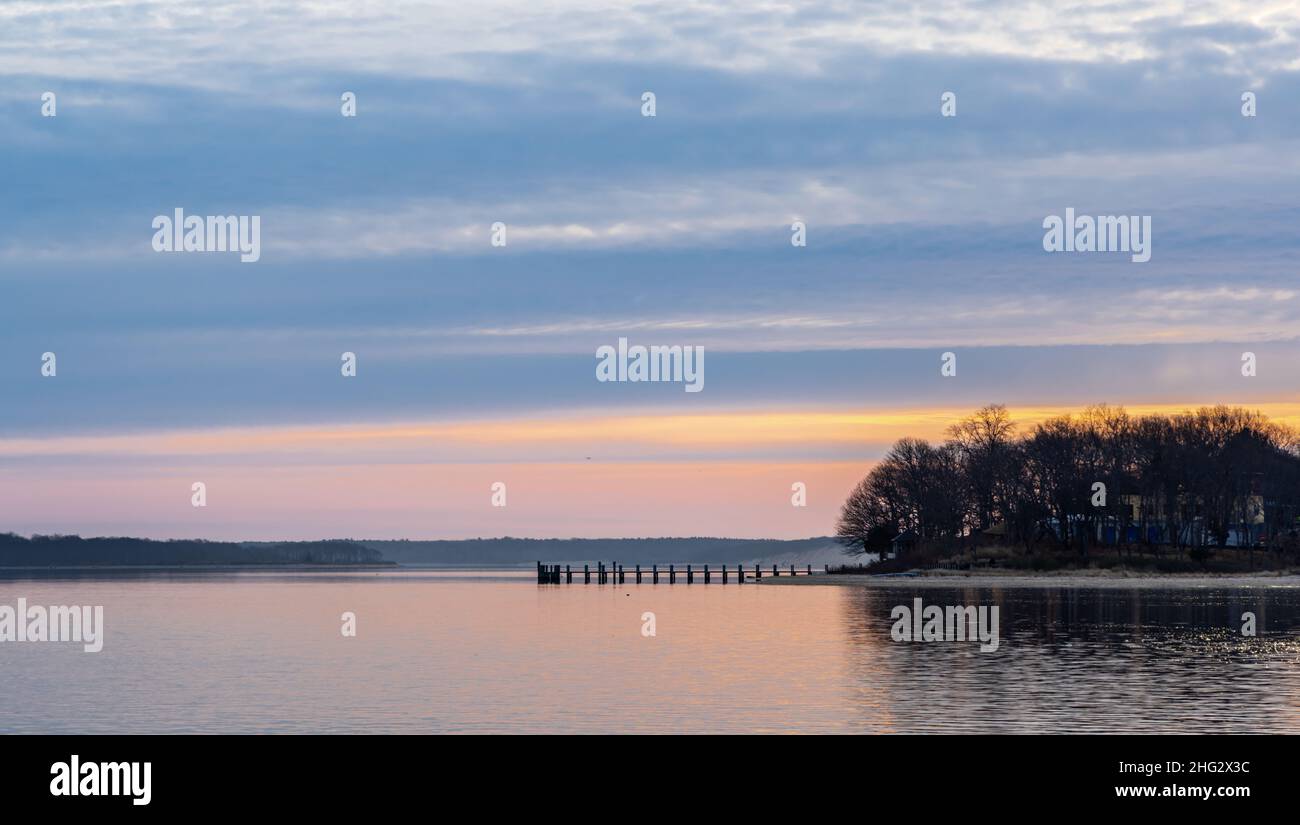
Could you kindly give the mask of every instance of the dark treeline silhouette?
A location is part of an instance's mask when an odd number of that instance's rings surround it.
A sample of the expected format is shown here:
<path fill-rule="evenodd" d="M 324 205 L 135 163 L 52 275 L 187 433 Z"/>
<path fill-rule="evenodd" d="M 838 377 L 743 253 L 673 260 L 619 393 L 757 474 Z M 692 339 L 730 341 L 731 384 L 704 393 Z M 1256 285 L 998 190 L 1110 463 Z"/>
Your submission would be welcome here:
<path fill-rule="evenodd" d="M 9 533 L 0 535 L 0 566 L 93 566 L 240 564 L 381 564 L 530 565 L 543 558 L 549 562 L 615 560 L 646 564 L 680 562 L 718 563 L 748 561 L 770 557 L 794 557 L 836 547 L 834 537 L 788 540 L 707 538 L 583 539 L 533 539 L 508 537 L 461 540 L 340 540 L 309 542 L 215 542 L 199 540 L 159 541 L 135 538 L 82 538 L 78 536 L 34 536 L 30 539 Z"/>
<path fill-rule="evenodd" d="M 78 536 L 35 536 L 27 538 L 11 533 L 0 534 L 0 566 L 95 566 L 256 564 L 384 564 L 381 552 L 350 541 L 323 541 L 251 544 L 194 540 L 155 540 L 119 537 L 85 538 Z"/>
<path fill-rule="evenodd" d="M 501 537 L 460 540 L 402 540 L 364 541 L 363 545 L 382 552 L 385 558 L 403 564 L 505 565 L 534 564 L 538 559 L 553 563 L 615 560 L 641 564 L 682 562 L 716 563 L 749 561 L 771 557 L 783 557 L 835 548 L 835 539 L 830 537 L 795 540 L 739 539 L 710 537 L 654 538 L 533 539 L 527 538 Z"/>
<path fill-rule="evenodd" d="M 1294 551 L 1300 503 L 1300 440 L 1296 430 L 1244 409 L 1218 406 L 1172 415 L 1130 415 L 1126 410 L 1103 405 L 1049 419 L 1020 434 L 1004 406 L 993 404 L 950 427 L 948 440 L 938 446 L 913 437 L 899 440 L 851 493 L 842 510 L 836 533 L 847 553 L 886 552 L 912 546 L 953 549 L 1000 543 L 1032 554 L 1039 547 L 1085 552 L 1095 545 L 1147 549 L 1157 554 L 1163 546 L 1189 551 L 1194 559 L 1211 548 L 1266 546 Z"/>

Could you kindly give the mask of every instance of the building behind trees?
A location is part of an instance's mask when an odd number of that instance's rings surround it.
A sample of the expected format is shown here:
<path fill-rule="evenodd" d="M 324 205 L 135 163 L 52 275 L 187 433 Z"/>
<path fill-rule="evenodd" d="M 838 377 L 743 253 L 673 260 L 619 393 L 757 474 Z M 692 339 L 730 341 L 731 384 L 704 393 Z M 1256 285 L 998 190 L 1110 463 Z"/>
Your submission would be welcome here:
<path fill-rule="evenodd" d="M 1021 433 L 1004 406 L 987 406 L 951 427 L 943 444 L 908 437 L 897 442 L 851 493 L 843 506 L 836 533 L 849 554 L 882 552 L 897 547 L 896 536 L 915 533 L 917 547 L 940 551 L 992 545 L 1020 548 L 1027 553 L 1050 549 L 1084 552 L 1095 546 L 1200 552 L 1213 548 L 1266 547 L 1295 549 L 1300 503 L 1300 435 L 1293 429 L 1256 412 L 1224 406 L 1208 407 L 1173 415 L 1131 415 L 1122 408 L 1094 405 L 1081 413 L 1050 418 Z"/>

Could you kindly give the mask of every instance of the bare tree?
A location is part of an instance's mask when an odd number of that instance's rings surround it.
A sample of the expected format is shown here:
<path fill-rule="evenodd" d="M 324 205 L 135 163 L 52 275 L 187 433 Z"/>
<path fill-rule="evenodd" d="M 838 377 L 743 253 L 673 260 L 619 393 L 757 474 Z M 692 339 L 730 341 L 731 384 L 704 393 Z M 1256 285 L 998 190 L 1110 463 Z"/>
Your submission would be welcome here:
<path fill-rule="evenodd" d="M 1061 547 L 1086 555 L 1096 541 L 1127 548 L 1134 527 L 1139 542 L 1158 553 L 1164 543 L 1202 559 L 1208 552 L 1207 539 L 1222 549 L 1235 537 L 1237 546 L 1252 546 L 1262 529 L 1277 546 L 1300 546 L 1300 432 L 1242 408 L 1209 407 L 1170 416 L 1150 415 L 1135 418 L 1121 407 L 1093 406 L 1079 414 L 1049 418 L 1020 437 L 1006 407 L 992 404 L 951 426 L 948 441 L 938 446 L 913 438 L 900 439 L 856 487 L 843 507 L 836 532 L 849 553 L 883 549 L 899 533 L 912 530 L 926 544 L 949 544 L 1002 523 L 1007 540 L 1022 544 L 1030 553 L 1045 535 Z M 1092 500 L 1095 483 L 1106 485 L 1105 502 Z"/>

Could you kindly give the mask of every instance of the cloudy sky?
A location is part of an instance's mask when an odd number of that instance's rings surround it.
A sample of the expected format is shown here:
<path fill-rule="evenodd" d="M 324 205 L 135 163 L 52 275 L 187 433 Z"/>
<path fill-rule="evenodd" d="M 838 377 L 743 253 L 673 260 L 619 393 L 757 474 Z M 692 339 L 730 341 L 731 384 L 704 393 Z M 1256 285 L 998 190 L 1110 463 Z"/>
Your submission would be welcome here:
<path fill-rule="evenodd" d="M 897 436 L 939 436 L 951 419 L 985 403 L 1007 403 L 1025 422 L 1097 401 L 1148 409 L 1240 402 L 1300 422 L 1300 242 L 1300 9 L 1291 2 L 644 3 L 536 2 L 68 2 L 17 0 L 0 6 L 0 531 L 234 538 L 694 535 L 797 537 L 829 534 L 843 494 Z M 622 336 L 636 343 L 704 346 L 706 388 L 596 382 L 594 351 Z M 179 208 L 196 215 L 261 215 L 262 258 L 153 252 L 151 220 Z M 1070 207 L 1080 214 L 1152 216 L 1153 256 L 1044 253 L 1042 219 Z M 341 352 L 358 354 L 358 377 L 340 376 Z M 942 352 L 958 353 L 958 376 L 939 376 Z M 789 506 L 793 482 L 808 484 L 808 508 Z M 190 507 L 192 482 L 208 484 L 208 507 Z M 492 482 L 507 483 L 508 507 L 491 507 Z M 342 92 L 356 93 L 358 117 L 340 116 Z M 508 247 L 490 245 L 494 221 L 508 224 Z M 1241 94 L 1256 93 L 1258 117 L 1241 117 Z M 57 353 L 58 376 L 41 377 L 42 353 Z M 807 223 L 807 247 L 790 245 L 794 220 Z M 957 94 L 957 117 L 940 116 L 940 96 Z M 1258 376 L 1243 378 L 1239 358 L 1256 352 Z M 57 117 L 40 116 L 44 92 L 57 94 Z M 644 91 L 656 94 L 656 117 L 641 117 Z"/>

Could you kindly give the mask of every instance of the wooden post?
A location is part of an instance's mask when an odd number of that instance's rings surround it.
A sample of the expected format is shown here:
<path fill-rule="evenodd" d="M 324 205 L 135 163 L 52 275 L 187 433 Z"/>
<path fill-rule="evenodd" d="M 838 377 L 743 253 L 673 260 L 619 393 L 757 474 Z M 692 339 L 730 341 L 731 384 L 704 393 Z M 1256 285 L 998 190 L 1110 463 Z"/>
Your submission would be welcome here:
<path fill-rule="evenodd" d="M 709 585 L 710 581 L 710 572 L 709 565 L 705 564 L 704 567 L 704 583 Z"/>
<path fill-rule="evenodd" d="M 566 584 L 571 584 L 573 580 L 571 565 L 565 564 Z"/>
<path fill-rule="evenodd" d="M 728 573 L 727 566 L 724 564 L 721 569 L 722 569 L 722 582 L 724 585 L 727 584 L 728 578 Z"/>
<path fill-rule="evenodd" d="M 620 585 L 625 583 L 625 574 L 623 566 L 619 564 L 618 571 L 618 582 Z"/>
<path fill-rule="evenodd" d="M 670 563 L 669 574 L 669 583 L 674 585 L 675 581 L 675 566 Z"/>
<path fill-rule="evenodd" d="M 773 564 L 773 577 L 779 577 L 779 572 L 776 564 Z"/>
<path fill-rule="evenodd" d="M 589 564 L 584 564 L 583 570 L 584 572 L 584 584 L 590 584 L 591 580 Z"/>
<path fill-rule="evenodd" d="M 738 584 L 743 584 L 745 581 L 745 575 L 743 567 L 740 563 L 737 566 L 737 580 Z"/>
<path fill-rule="evenodd" d="M 755 567 L 755 573 L 754 577 L 756 581 L 761 579 L 761 571 L 760 567 L 756 562 Z"/>
<path fill-rule="evenodd" d="M 635 567 L 635 579 L 637 584 L 642 583 L 642 575 L 639 563 Z"/>
<path fill-rule="evenodd" d="M 652 567 L 653 584 L 659 584 L 659 573 L 657 569 L 657 564 L 653 564 Z"/>
<path fill-rule="evenodd" d="M 806 575 L 811 576 L 812 574 L 811 564 L 807 565 Z"/>
<path fill-rule="evenodd" d="M 795 571 L 795 567 L 794 564 L 790 564 L 790 576 L 793 577 L 796 575 Z"/>
<path fill-rule="evenodd" d="M 693 583 L 693 573 L 692 566 L 688 563 L 687 570 L 687 583 L 689 584 Z"/>

